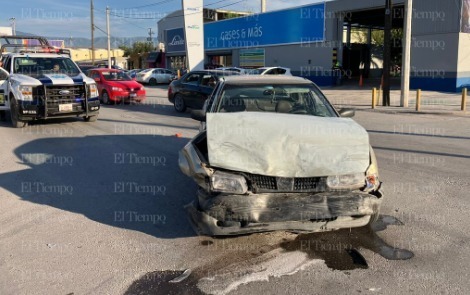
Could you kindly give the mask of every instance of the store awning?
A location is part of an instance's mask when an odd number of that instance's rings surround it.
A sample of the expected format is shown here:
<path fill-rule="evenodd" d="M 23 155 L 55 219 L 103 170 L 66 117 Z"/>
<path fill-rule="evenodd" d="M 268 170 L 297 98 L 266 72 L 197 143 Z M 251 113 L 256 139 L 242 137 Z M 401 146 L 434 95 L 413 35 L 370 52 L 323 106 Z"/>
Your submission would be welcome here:
<path fill-rule="evenodd" d="M 161 62 L 161 52 L 157 51 L 153 52 L 151 52 L 149 53 L 146 61 L 152 63 L 157 63 Z"/>

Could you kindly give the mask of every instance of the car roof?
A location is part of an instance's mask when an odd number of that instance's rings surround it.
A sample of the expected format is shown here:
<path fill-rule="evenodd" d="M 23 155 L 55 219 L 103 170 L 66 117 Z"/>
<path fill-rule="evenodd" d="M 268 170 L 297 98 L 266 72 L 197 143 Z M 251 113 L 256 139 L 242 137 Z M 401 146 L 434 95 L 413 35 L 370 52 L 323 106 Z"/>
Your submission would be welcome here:
<path fill-rule="evenodd" d="M 117 69 L 112 69 L 114 68 L 108 69 L 110 68 L 92 68 L 94 69 L 90 69 L 90 70 L 102 72 L 105 71 L 109 71 L 118 72 L 123 70 Z"/>
<path fill-rule="evenodd" d="M 282 67 L 274 66 L 276 67 L 261 67 L 257 69 L 262 70 L 267 70 L 277 68 L 288 70 L 290 70 L 290 68 Z"/>
<path fill-rule="evenodd" d="M 305 78 L 293 76 L 287 76 L 283 75 L 275 76 L 270 75 L 266 76 L 240 75 L 242 76 L 229 76 L 224 79 L 226 84 L 233 85 L 259 84 L 294 84 L 311 85 L 315 83 Z"/>
<path fill-rule="evenodd" d="M 236 76 L 241 74 L 235 71 L 227 70 L 214 69 L 212 70 L 197 70 L 189 72 L 189 74 L 196 73 L 202 73 L 218 75 L 228 76 L 232 76 L 232 75 Z"/>

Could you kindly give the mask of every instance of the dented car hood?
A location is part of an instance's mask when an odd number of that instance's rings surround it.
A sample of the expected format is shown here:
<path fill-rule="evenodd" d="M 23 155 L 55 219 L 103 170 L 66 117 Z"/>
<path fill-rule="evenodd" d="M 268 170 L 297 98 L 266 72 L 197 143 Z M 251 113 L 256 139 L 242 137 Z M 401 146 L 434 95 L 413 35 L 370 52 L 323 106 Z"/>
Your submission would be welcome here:
<path fill-rule="evenodd" d="M 365 129 L 351 119 L 346 118 L 318 117 L 306 115 L 248 112 L 236 113 L 207 113 L 207 136 L 208 160 L 211 167 L 262 175 L 282 177 L 313 177 L 362 173 L 366 171 L 370 163 L 369 146 L 369 138 Z"/>

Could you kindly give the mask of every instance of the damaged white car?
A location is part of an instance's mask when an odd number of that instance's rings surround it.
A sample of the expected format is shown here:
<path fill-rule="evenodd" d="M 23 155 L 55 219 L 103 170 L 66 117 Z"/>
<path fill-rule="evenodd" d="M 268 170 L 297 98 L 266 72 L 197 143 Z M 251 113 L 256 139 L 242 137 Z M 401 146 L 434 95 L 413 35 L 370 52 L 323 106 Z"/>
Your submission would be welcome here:
<path fill-rule="evenodd" d="M 364 226 L 374 222 L 378 217 L 382 197 L 376 159 L 366 130 L 350 118 L 355 112 L 349 109 L 336 111 L 313 82 L 299 77 L 247 77 L 228 77 L 218 83 L 203 110 L 193 111 L 192 117 L 204 123 L 202 131 L 186 145 L 179 155 L 179 165 L 184 174 L 193 178 L 199 187 L 196 201 L 187 206 L 191 221 L 200 235 L 235 235 L 249 233 L 282 230 L 298 232 L 316 232 Z"/>

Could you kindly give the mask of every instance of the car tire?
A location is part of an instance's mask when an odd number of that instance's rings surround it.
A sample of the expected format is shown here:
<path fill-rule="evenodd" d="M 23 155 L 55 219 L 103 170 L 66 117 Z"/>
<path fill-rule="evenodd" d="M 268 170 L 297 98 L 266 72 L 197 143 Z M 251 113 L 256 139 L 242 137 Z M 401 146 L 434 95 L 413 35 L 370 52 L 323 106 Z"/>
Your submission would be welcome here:
<path fill-rule="evenodd" d="M 84 117 L 84 121 L 87 122 L 93 122 L 97 121 L 98 117 L 99 116 L 94 115 L 96 116 L 92 116 Z"/>
<path fill-rule="evenodd" d="M 181 113 L 186 111 L 186 107 L 183 96 L 180 94 L 176 94 L 174 98 L 174 107 L 177 112 L 181 112 Z"/>
<path fill-rule="evenodd" d="M 149 81 L 149 85 L 154 86 L 155 86 L 159 83 L 158 82 L 155 78 L 151 78 Z"/>
<path fill-rule="evenodd" d="M 22 128 L 26 126 L 27 126 L 27 122 L 20 121 L 18 118 L 18 114 L 17 109 L 18 108 L 16 99 L 13 96 L 11 100 L 10 110 L 10 114 L 12 126 L 15 128 Z"/>
<path fill-rule="evenodd" d="M 103 91 L 101 96 L 101 100 L 103 104 L 108 105 L 110 104 L 109 93 L 108 95 L 107 91 Z"/>

